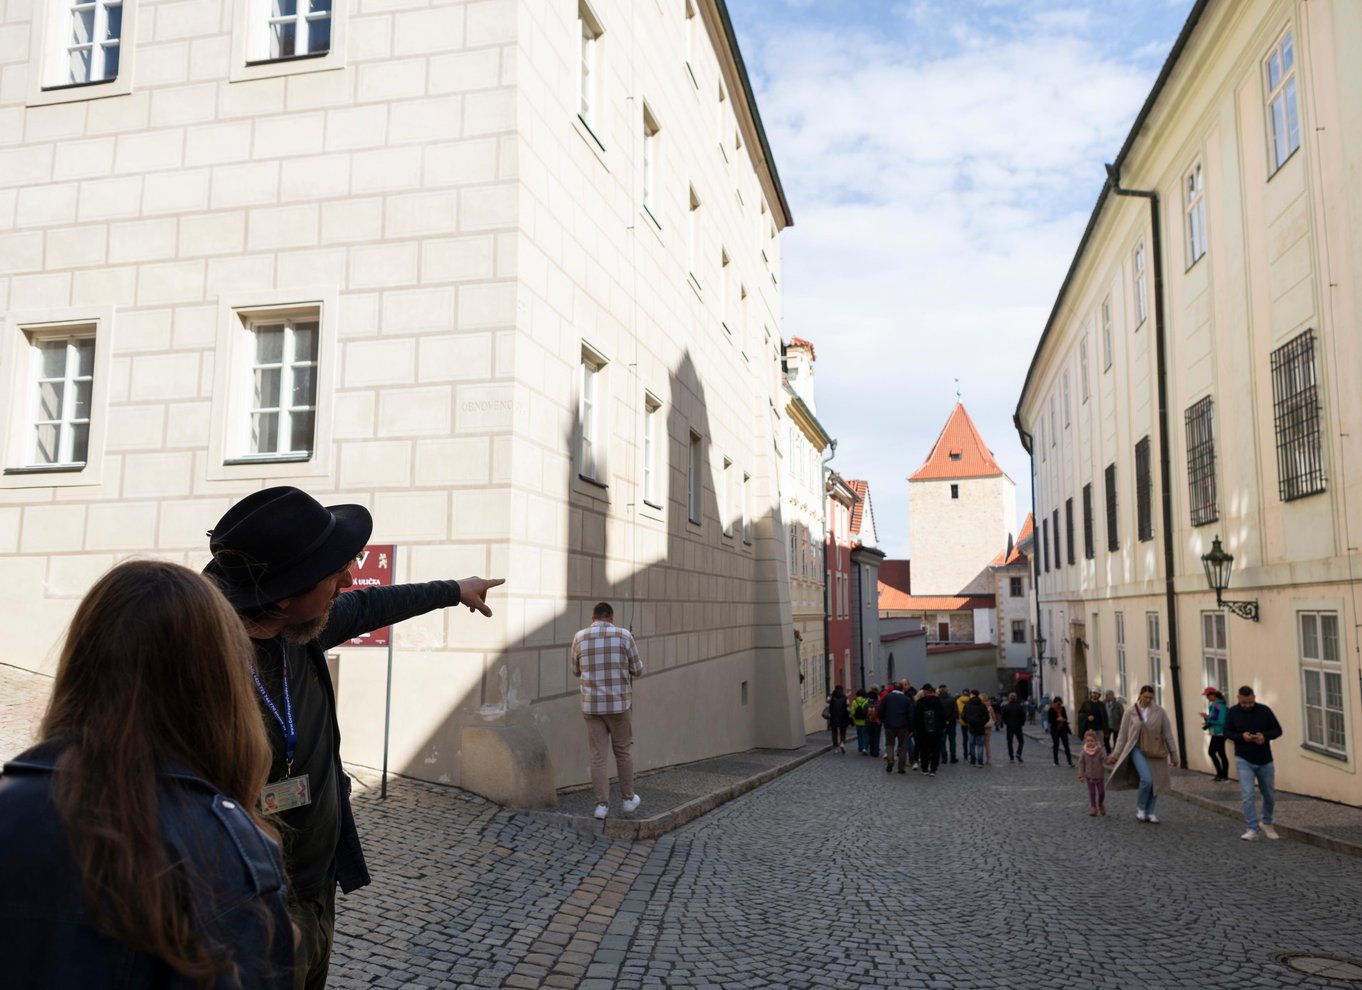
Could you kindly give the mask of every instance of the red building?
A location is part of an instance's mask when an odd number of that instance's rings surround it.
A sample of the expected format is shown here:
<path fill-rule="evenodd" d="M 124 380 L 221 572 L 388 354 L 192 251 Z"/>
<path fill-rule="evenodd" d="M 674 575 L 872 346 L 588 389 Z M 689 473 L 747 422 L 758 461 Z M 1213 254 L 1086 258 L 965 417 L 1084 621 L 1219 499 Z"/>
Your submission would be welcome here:
<path fill-rule="evenodd" d="M 830 472 L 827 484 L 826 505 L 827 533 L 825 547 L 825 601 L 827 649 L 825 667 L 827 692 L 839 684 L 851 694 L 857 682 L 854 672 L 853 656 L 852 589 L 852 567 L 851 552 L 854 546 L 851 521 L 859 499 L 852 485 L 835 472 Z"/>

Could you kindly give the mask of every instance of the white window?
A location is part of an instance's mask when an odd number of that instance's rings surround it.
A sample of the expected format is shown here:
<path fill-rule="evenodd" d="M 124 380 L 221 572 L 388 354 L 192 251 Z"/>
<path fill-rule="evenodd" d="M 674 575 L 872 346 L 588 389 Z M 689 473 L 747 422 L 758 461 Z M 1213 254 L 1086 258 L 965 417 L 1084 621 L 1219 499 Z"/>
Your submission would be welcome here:
<path fill-rule="evenodd" d="M 732 279 L 732 267 L 731 260 L 725 249 L 721 249 L 720 256 L 721 266 L 719 311 L 721 323 L 726 331 L 732 333 L 731 327 L 733 320 L 730 311 L 733 302 Z"/>
<path fill-rule="evenodd" d="M 642 204 L 652 222 L 660 227 L 658 216 L 660 211 L 657 202 L 660 144 L 660 128 L 649 106 L 645 103 L 643 109 L 643 151 Z"/>
<path fill-rule="evenodd" d="M 578 105 L 578 116 L 595 137 L 599 123 L 596 117 L 597 102 L 599 97 L 599 82 L 601 74 L 600 57 L 602 27 L 588 6 L 580 2 L 578 12 L 578 32 L 579 36 L 577 85 Z"/>
<path fill-rule="evenodd" d="M 725 536 L 731 536 L 733 531 L 733 462 L 725 456 L 722 460 L 722 468 L 718 495 L 721 526 L 721 533 Z"/>
<path fill-rule="evenodd" d="M 246 457 L 288 457 L 309 456 L 314 448 L 317 401 L 317 370 L 319 323 L 317 311 L 312 310 L 301 313 L 253 318 L 247 322 L 254 344 L 250 373 L 251 389 Z"/>
<path fill-rule="evenodd" d="M 268 49 L 268 60 L 281 60 L 326 54 L 330 49 L 332 37 L 332 0 L 267 0 L 267 9 L 264 23 Z"/>
<path fill-rule="evenodd" d="M 693 0 L 686 0 L 685 5 L 684 37 L 685 51 L 685 60 L 687 71 L 693 85 L 698 89 L 698 82 L 695 70 L 699 23 L 696 8 Z"/>
<path fill-rule="evenodd" d="M 1112 311 L 1110 295 L 1103 300 L 1101 307 L 1101 327 L 1103 354 L 1103 372 L 1111 368 L 1113 356 L 1112 327 Z"/>
<path fill-rule="evenodd" d="M 1162 707 L 1164 702 L 1163 679 L 1163 671 L 1161 659 L 1161 640 L 1160 615 L 1156 612 L 1146 612 L 1147 634 L 1147 646 L 1150 682 L 1154 688 L 1156 702 Z"/>
<path fill-rule="evenodd" d="M 701 523 L 702 438 L 692 430 L 689 435 L 688 462 L 688 518 L 690 522 L 697 524 Z"/>
<path fill-rule="evenodd" d="M 650 394 L 645 394 L 645 401 L 643 431 L 643 501 L 654 508 L 661 508 L 660 495 L 658 489 L 658 456 L 661 415 L 661 402 Z"/>
<path fill-rule="evenodd" d="M 1184 203 L 1186 234 L 1187 266 L 1189 268 L 1206 253 L 1206 230 L 1203 165 L 1198 161 L 1184 177 Z"/>
<path fill-rule="evenodd" d="M 1089 370 L 1088 337 L 1085 333 L 1080 340 L 1079 350 L 1080 362 L 1080 384 L 1081 402 L 1086 404 L 1090 397 Z"/>
<path fill-rule="evenodd" d="M 1125 636 L 1124 613 L 1119 611 L 1115 615 L 1115 634 L 1117 669 L 1118 696 L 1123 699 L 1129 699 L 1125 647 Z"/>
<path fill-rule="evenodd" d="M 605 439 L 602 426 L 600 385 L 605 364 L 604 360 L 594 352 L 584 348 L 581 355 L 579 389 L 579 473 L 585 478 L 599 482 L 604 474 L 601 442 Z"/>
<path fill-rule="evenodd" d="M 687 261 L 690 278 L 697 288 L 700 287 L 697 271 L 698 243 L 700 231 L 700 216 L 701 202 L 695 189 L 692 185 L 689 189 L 689 202 L 687 236 Z"/>
<path fill-rule="evenodd" d="M 1297 103 L 1293 34 L 1289 29 L 1276 44 L 1264 63 L 1264 74 L 1269 140 L 1269 166 L 1274 173 L 1300 146 L 1300 128 Z"/>
<path fill-rule="evenodd" d="M 59 63 L 63 68 L 63 84 L 80 85 L 109 81 L 118 77 L 122 35 L 123 9 L 122 0 L 70 0 L 61 4 L 61 23 L 58 34 L 59 44 Z"/>
<path fill-rule="evenodd" d="M 1229 692 L 1230 686 L 1228 667 L 1225 614 L 1221 611 L 1202 611 L 1202 640 L 1204 687 L 1215 687 L 1223 693 Z"/>
<path fill-rule="evenodd" d="M 1137 328 L 1144 323 L 1147 318 L 1148 312 L 1145 246 L 1143 240 L 1136 245 L 1132 255 L 1133 278 L 1136 312 L 1136 324 Z"/>
<path fill-rule="evenodd" d="M 94 378 L 95 339 L 93 326 L 67 327 L 55 333 L 34 333 L 29 336 L 29 390 L 24 461 L 28 467 L 83 467 L 88 457 Z"/>
<path fill-rule="evenodd" d="M 1070 377 L 1067 367 L 1062 374 L 1063 406 L 1064 424 L 1067 429 L 1071 423 L 1071 400 Z"/>
<path fill-rule="evenodd" d="M 1347 748 L 1344 687 L 1338 613 L 1333 611 L 1299 612 L 1300 646 L 1306 745 L 1346 758 Z"/>

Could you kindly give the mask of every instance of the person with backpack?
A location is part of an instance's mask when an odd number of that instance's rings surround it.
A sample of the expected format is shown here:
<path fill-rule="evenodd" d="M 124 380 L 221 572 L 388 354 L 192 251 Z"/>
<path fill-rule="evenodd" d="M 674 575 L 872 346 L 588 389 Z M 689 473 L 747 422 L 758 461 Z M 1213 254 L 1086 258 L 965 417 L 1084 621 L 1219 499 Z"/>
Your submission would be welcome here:
<path fill-rule="evenodd" d="M 848 702 L 843 685 L 837 684 L 828 700 L 824 710 L 831 735 L 832 749 L 840 754 L 845 752 L 846 729 L 852 723 Z"/>
<path fill-rule="evenodd" d="M 908 739 L 911 728 L 912 701 L 897 686 L 891 683 L 879 702 L 878 713 L 884 731 L 886 774 L 894 770 L 895 754 L 897 746 L 897 769 L 900 774 L 904 774 L 908 756 Z"/>
<path fill-rule="evenodd" d="M 1017 693 L 1010 693 L 1007 701 L 1001 708 L 1001 719 L 1005 728 L 1009 762 L 1015 761 L 1021 764 L 1025 737 L 1023 727 L 1027 720 L 1027 709 L 1018 699 Z"/>
<path fill-rule="evenodd" d="M 958 763 L 955 731 L 958 720 L 958 711 L 955 697 L 951 695 L 946 685 L 942 684 L 937 690 L 937 696 L 942 702 L 946 717 L 945 730 L 942 737 L 943 743 L 941 750 L 941 761 L 946 762 L 948 750 L 950 763 Z"/>
<path fill-rule="evenodd" d="M 867 755 L 867 748 L 868 739 L 866 713 L 867 703 L 867 693 L 863 688 L 857 690 L 850 706 L 850 715 L 852 723 L 856 730 L 858 751 L 860 755 Z"/>
<path fill-rule="evenodd" d="M 963 722 L 969 734 L 968 756 L 970 765 L 981 767 L 985 765 L 984 738 L 990 719 L 989 709 L 980 696 L 979 691 L 976 689 L 971 691 L 963 710 Z"/>
<path fill-rule="evenodd" d="M 870 688 L 867 697 L 867 703 L 865 711 L 868 742 L 868 753 L 873 758 L 878 758 L 880 754 L 880 743 L 882 727 L 879 721 L 878 708 L 881 692 L 877 684 Z"/>
<path fill-rule="evenodd" d="M 913 720 L 913 729 L 917 744 L 917 751 L 920 771 L 927 776 L 935 776 L 939 763 L 942 736 L 946 726 L 946 707 L 938 696 L 930 683 L 925 683 L 916 699 Z"/>

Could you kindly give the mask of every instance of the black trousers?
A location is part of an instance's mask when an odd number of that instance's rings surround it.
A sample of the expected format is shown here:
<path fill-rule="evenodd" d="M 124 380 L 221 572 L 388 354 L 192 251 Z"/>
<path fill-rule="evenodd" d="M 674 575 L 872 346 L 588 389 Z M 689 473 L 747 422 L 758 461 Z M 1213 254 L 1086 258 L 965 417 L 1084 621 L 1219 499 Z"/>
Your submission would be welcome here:
<path fill-rule="evenodd" d="M 1014 756 L 1013 747 L 1014 738 L 1016 741 L 1015 756 L 1020 759 L 1024 745 L 1024 735 L 1020 727 L 1014 728 L 1009 726 L 1006 730 L 1007 744 L 1008 752 L 1010 761 Z"/>
<path fill-rule="evenodd" d="M 941 745 L 941 737 L 937 735 L 917 734 L 917 752 L 919 767 L 923 773 L 935 772 L 939 766 Z"/>
<path fill-rule="evenodd" d="M 1067 762 L 1072 763 L 1069 740 L 1069 734 L 1065 732 L 1052 733 L 1054 761 L 1057 765 L 1060 746 L 1062 742 Z"/>
<path fill-rule="evenodd" d="M 1225 752 L 1226 736 L 1211 736 L 1209 747 L 1209 755 L 1215 769 L 1217 778 L 1227 778 L 1229 766 Z"/>

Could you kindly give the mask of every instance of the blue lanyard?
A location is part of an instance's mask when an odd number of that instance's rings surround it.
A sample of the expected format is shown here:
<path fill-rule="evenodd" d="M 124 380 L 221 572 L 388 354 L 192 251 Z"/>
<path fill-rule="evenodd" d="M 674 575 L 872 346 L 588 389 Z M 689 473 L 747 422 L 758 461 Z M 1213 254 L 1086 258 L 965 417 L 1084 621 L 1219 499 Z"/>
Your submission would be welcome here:
<path fill-rule="evenodd" d="M 286 778 L 291 774 L 298 736 L 294 720 L 290 692 L 287 653 L 286 647 L 281 642 L 283 698 L 284 702 L 284 714 L 282 718 L 276 705 L 269 695 L 261 680 L 257 669 L 252 666 L 252 674 L 257 692 L 280 726 L 285 744 Z"/>

